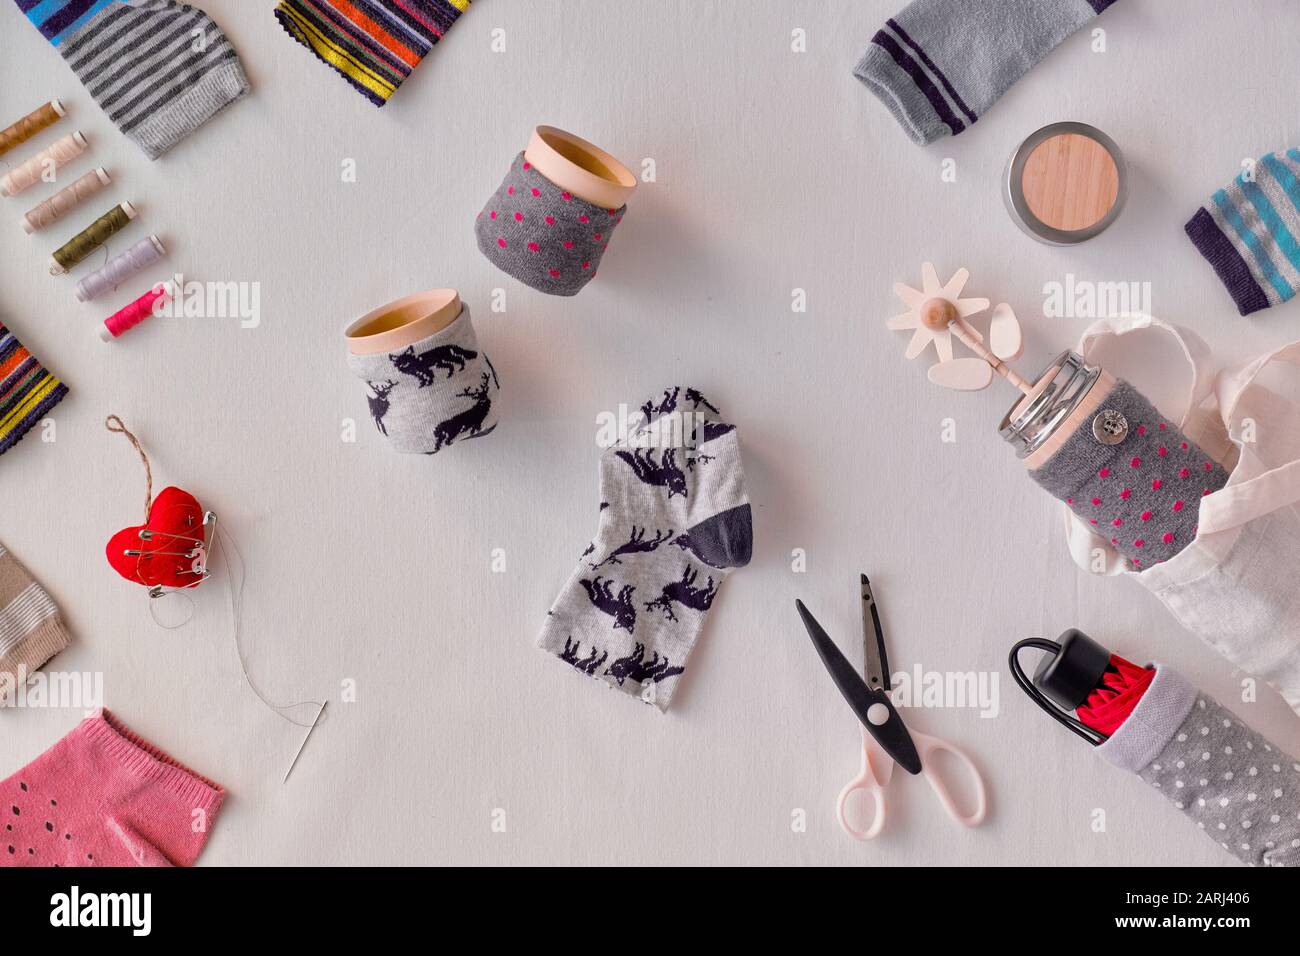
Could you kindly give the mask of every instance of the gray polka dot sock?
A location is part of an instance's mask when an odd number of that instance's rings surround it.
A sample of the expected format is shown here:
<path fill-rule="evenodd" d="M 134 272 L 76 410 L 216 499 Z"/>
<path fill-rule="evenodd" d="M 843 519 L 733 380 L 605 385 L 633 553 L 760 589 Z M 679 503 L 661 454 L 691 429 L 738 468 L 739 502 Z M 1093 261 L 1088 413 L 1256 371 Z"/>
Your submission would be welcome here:
<path fill-rule="evenodd" d="M 1101 414 L 1116 412 L 1123 416 L 1128 432 L 1114 445 L 1103 444 L 1085 422 L 1043 465 L 1029 474 L 1038 484 L 1067 505 L 1129 560 L 1130 566 L 1140 569 L 1170 558 L 1187 546 L 1196 536 L 1200 498 L 1225 486 L 1228 476 L 1225 470 L 1163 417 L 1137 389 L 1121 379 L 1104 402 Z"/>
<path fill-rule="evenodd" d="M 1206 696 L 1169 668 L 1156 664 L 1157 676 L 1121 728 L 1096 750 L 1105 760 L 1136 772 L 1226 850 L 1251 865 L 1300 866 L 1300 763 L 1275 747 L 1220 704 Z"/>
<path fill-rule="evenodd" d="M 552 606 L 537 643 L 582 673 L 665 710 L 720 586 L 731 570 L 749 563 L 752 547 L 751 515 L 735 426 L 719 420 L 717 410 L 695 388 L 673 387 L 641 407 L 647 421 L 660 427 L 661 440 L 643 446 L 634 434 L 603 452 L 600 465 L 601 508 L 597 534 Z"/>
<path fill-rule="evenodd" d="M 522 151 L 514 160 L 504 180 L 478 216 L 475 226 L 478 247 L 496 266 L 527 285 L 550 295 L 575 296 L 594 276 L 615 227 L 620 222 L 628 206 L 612 209 L 600 208 L 554 185 L 525 160 Z"/>

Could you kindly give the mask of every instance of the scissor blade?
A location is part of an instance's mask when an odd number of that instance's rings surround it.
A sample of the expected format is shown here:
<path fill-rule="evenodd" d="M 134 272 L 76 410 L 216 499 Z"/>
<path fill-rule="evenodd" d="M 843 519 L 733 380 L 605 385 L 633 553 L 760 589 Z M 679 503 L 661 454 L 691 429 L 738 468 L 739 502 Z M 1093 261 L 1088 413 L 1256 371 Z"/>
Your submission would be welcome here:
<path fill-rule="evenodd" d="M 871 690 L 800 600 L 796 600 L 796 606 L 812 641 L 837 687 L 862 724 L 880 744 L 893 760 L 912 775 L 921 772 L 921 762 L 913 741 L 896 709 L 883 689 Z"/>
<path fill-rule="evenodd" d="M 800 600 L 796 600 L 796 606 L 811 639 L 829 673 L 844 698 L 864 725 L 869 725 L 867 711 L 877 700 L 855 669 Z"/>
<path fill-rule="evenodd" d="M 887 656 L 882 628 L 870 582 L 865 574 L 860 574 L 862 604 L 864 661 L 863 674 L 870 687 L 884 691 L 891 689 Z"/>

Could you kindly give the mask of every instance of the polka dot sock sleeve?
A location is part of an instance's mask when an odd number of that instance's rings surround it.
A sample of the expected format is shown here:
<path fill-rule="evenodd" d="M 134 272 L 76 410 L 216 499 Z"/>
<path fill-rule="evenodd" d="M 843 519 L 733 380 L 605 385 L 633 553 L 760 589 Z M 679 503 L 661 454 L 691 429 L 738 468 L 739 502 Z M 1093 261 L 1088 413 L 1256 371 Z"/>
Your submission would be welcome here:
<path fill-rule="evenodd" d="M 0 784 L 0 866 L 185 866 L 193 864 L 206 842 L 225 795 L 221 787 L 190 770 L 125 727 L 115 716 L 105 710 L 83 721 L 46 752 Z"/>
<path fill-rule="evenodd" d="M 626 213 L 626 205 L 617 209 L 600 208 L 554 185 L 519 153 L 504 180 L 478 216 L 475 226 L 478 247 L 496 266 L 528 286 L 550 295 L 575 296 L 594 276 L 615 227 Z"/>
<path fill-rule="evenodd" d="M 1253 866 L 1300 866 L 1300 763 L 1272 745 L 1220 704 L 1197 690 L 1177 673 L 1157 663 L 1155 677 L 1127 720 L 1096 751 L 1110 763 L 1135 772 L 1227 851 Z"/>
<path fill-rule="evenodd" d="M 1104 444 L 1088 426 L 1080 427 L 1040 468 L 1029 472 L 1037 483 L 1067 505 L 1125 556 L 1133 569 L 1140 569 L 1171 558 L 1195 538 L 1200 498 L 1224 487 L 1228 477 L 1225 470 L 1163 417 L 1138 390 L 1120 380 L 1106 400 L 1102 410 L 1120 413 L 1126 422 L 1126 434 L 1115 444 Z"/>

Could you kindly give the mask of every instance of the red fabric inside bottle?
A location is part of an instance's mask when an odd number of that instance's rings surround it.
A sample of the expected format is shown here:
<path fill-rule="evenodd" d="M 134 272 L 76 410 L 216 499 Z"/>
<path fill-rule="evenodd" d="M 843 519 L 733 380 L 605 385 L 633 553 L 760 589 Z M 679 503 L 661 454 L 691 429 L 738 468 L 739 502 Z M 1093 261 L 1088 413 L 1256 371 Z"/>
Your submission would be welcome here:
<path fill-rule="evenodd" d="M 1084 704 L 1077 708 L 1078 719 L 1089 727 L 1108 736 L 1116 732 L 1142 697 L 1154 676 L 1154 669 L 1136 665 L 1116 655 L 1111 655 L 1109 666 L 1100 685 L 1091 692 Z"/>

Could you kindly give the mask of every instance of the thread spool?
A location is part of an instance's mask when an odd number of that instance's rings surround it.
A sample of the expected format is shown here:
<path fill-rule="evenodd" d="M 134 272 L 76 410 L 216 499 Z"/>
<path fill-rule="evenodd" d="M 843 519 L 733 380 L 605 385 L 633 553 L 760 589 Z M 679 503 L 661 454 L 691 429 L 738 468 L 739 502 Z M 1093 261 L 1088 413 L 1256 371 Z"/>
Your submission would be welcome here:
<path fill-rule="evenodd" d="M 54 252 L 50 259 L 50 275 L 62 275 L 105 243 L 115 234 L 123 229 L 138 215 L 131 202 L 123 202 L 96 220 Z"/>
<path fill-rule="evenodd" d="M 63 117 L 66 111 L 60 100 L 55 99 L 39 107 L 0 132 L 0 156 L 28 140 Z"/>
<path fill-rule="evenodd" d="M 14 196 L 40 181 L 47 162 L 54 171 L 85 151 L 89 144 L 84 134 L 79 130 L 55 142 L 0 178 L 0 195 Z"/>
<path fill-rule="evenodd" d="M 103 342 L 109 342 L 123 334 L 142 322 L 152 314 L 156 304 L 160 302 L 164 304 L 173 297 L 166 283 L 159 282 L 143 295 L 122 309 L 106 318 L 97 333 Z"/>
<path fill-rule="evenodd" d="M 29 235 L 57 221 L 81 203 L 111 183 L 111 178 L 105 169 L 100 167 L 82 176 L 26 213 L 21 223 L 24 230 Z"/>
<path fill-rule="evenodd" d="M 151 235 L 138 242 L 125 252 L 109 260 L 104 266 L 82 279 L 73 291 L 80 302 L 90 301 L 105 292 L 118 287 L 128 278 L 161 259 L 165 254 L 165 248 L 156 235 Z"/>

